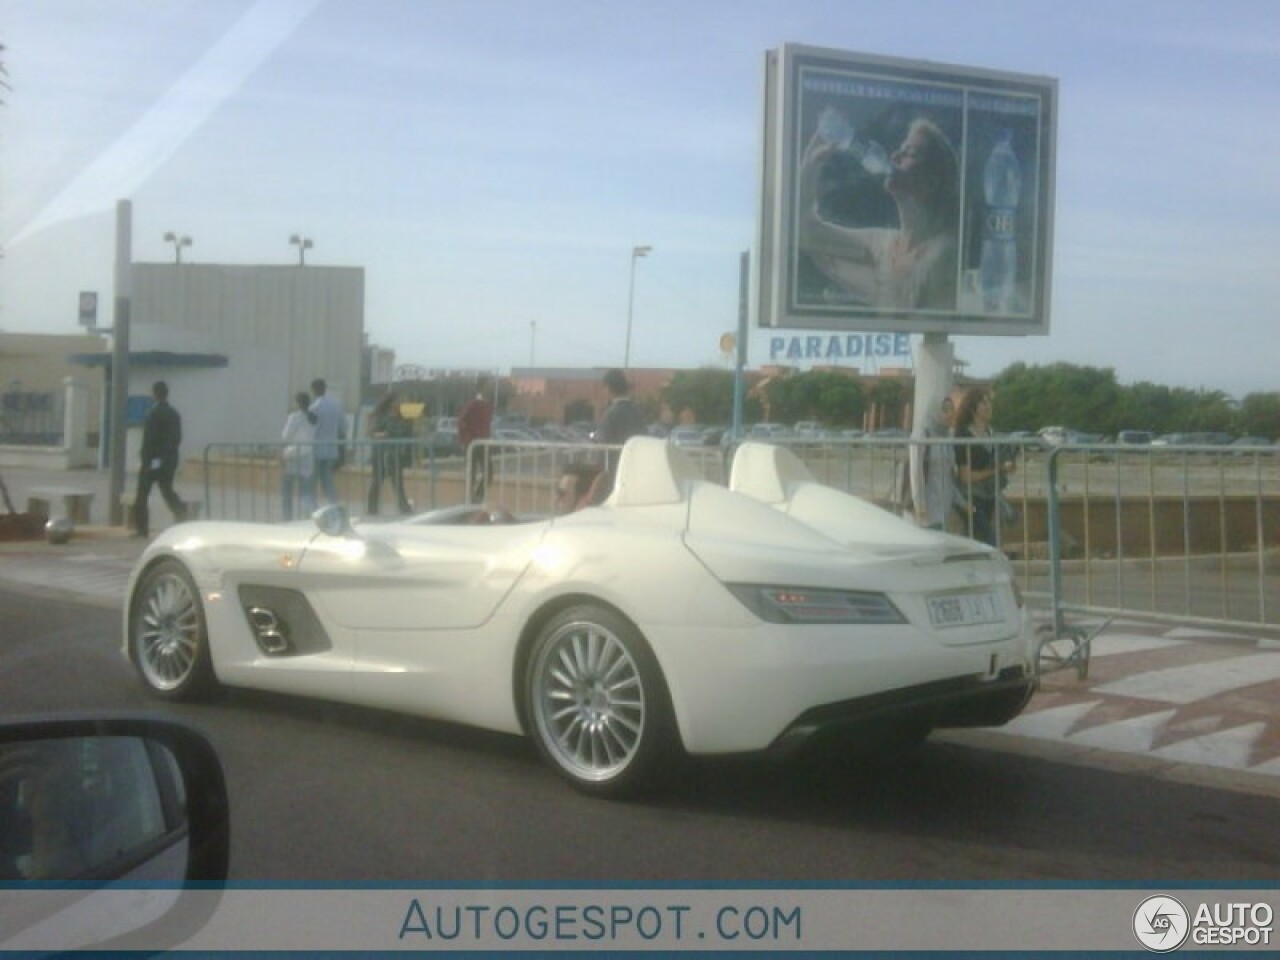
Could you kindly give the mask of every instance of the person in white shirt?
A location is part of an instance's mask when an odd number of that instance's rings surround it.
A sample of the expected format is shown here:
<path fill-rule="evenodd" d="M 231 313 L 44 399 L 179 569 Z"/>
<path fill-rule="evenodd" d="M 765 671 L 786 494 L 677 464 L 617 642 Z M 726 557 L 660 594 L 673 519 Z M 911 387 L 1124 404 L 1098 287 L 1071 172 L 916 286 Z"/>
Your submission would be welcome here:
<path fill-rule="evenodd" d="M 284 521 L 293 520 L 295 505 L 299 506 L 303 514 L 310 514 L 315 508 L 314 467 L 314 447 L 316 415 L 310 412 L 311 397 L 305 390 L 295 394 L 295 408 L 287 416 L 282 433 L 282 510 Z"/>

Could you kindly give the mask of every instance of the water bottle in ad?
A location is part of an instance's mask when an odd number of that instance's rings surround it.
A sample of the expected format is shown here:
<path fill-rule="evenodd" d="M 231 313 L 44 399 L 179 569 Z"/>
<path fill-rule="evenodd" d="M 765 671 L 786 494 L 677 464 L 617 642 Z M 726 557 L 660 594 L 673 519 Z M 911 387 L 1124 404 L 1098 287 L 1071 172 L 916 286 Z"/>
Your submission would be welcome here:
<path fill-rule="evenodd" d="M 821 111 L 818 118 L 818 137 L 838 151 L 850 154 L 861 163 L 865 171 L 871 176 L 881 176 L 887 173 L 889 166 L 887 152 L 878 142 L 859 140 L 856 128 L 846 115 L 838 109 L 828 106 Z"/>
<path fill-rule="evenodd" d="M 979 270 L 984 312 L 991 314 L 1009 314 L 1016 310 L 1017 252 L 1016 221 L 1022 177 L 1020 164 L 1012 144 L 1010 130 L 1001 130 L 984 168 L 983 183 L 986 212 Z"/>

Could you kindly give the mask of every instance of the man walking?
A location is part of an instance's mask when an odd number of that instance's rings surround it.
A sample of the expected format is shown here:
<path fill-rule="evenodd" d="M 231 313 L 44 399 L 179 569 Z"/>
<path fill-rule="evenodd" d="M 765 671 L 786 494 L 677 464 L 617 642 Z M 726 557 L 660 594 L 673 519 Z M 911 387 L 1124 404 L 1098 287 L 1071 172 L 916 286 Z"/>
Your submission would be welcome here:
<path fill-rule="evenodd" d="M 326 393 L 327 385 L 323 378 L 316 378 L 310 383 L 314 398 L 309 411 L 315 416 L 314 429 L 314 481 L 317 494 L 323 494 L 325 501 L 331 505 L 339 502 L 334 475 L 340 464 L 343 435 L 343 411 L 336 401 Z"/>
<path fill-rule="evenodd" d="M 164 381 L 156 381 L 152 388 L 153 405 L 145 418 L 141 448 L 141 464 L 134 504 L 136 536 L 149 537 L 149 516 L 148 501 L 152 485 L 157 485 L 176 522 L 184 522 L 187 516 L 187 507 L 174 490 L 173 483 L 179 461 L 179 448 L 181 440 L 181 419 L 179 414 L 168 402 L 168 387 Z"/>

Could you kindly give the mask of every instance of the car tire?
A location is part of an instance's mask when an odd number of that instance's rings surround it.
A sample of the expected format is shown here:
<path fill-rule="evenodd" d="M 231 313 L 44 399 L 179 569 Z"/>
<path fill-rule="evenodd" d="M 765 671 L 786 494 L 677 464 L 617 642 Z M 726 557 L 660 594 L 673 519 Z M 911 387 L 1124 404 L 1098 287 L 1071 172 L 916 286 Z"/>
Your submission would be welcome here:
<path fill-rule="evenodd" d="M 132 598 L 129 622 L 129 647 L 131 657 L 147 689 L 162 698 L 173 700 L 196 700 L 209 696 L 217 686 L 210 655 L 207 625 L 198 590 L 188 570 L 179 562 L 166 558 L 152 567 L 141 578 Z"/>
<path fill-rule="evenodd" d="M 616 799 L 657 788 L 681 760 L 669 694 L 655 657 L 638 630 L 618 613 L 598 605 L 570 607 L 555 616 L 540 630 L 527 659 L 524 689 L 527 728 L 542 755 L 556 771 L 584 793 Z"/>

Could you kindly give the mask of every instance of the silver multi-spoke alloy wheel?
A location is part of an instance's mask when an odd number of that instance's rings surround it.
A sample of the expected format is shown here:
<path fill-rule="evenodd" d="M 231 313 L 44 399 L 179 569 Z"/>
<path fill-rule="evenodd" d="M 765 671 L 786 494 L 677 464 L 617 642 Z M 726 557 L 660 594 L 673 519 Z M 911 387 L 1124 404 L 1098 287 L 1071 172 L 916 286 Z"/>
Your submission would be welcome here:
<path fill-rule="evenodd" d="M 632 626 L 604 608 L 586 607 L 567 611 L 547 625 L 534 648 L 528 676 L 527 692 L 531 730 L 545 756 L 577 785 L 596 792 L 620 793 L 639 785 L 661 753 L 666 708 L 660 678 L 649 651 Z"/>
<path fill-rule="evenodd" d="M 211 677 L 207 635 L 203 612 L 195 585 L 186 570 L 174 561 L 163 561 L 145 576 L 135 597 L 131 619 L 131 644 L 137 666 L 146 683 L 157 693 L 177 698 L 193 694 L 208 683 Z"/>

